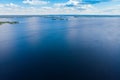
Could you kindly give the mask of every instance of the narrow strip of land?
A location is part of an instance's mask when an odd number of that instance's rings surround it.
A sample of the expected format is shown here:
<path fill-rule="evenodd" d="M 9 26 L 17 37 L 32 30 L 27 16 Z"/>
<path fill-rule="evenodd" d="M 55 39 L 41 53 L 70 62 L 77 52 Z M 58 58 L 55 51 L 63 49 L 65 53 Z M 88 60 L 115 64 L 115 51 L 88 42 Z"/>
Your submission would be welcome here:
<path fill-rule="evenodd" d="M 20 22 L 14 21 L 0 21 L 0 25 L 5 24 L 18 24 Z"/>

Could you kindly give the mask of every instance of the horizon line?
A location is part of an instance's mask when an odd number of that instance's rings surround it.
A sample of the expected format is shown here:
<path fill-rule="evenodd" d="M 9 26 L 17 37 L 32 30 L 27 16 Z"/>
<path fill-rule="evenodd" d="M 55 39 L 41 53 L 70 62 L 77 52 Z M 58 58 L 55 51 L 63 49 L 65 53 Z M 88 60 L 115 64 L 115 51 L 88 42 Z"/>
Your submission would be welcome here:
<path fill-rule="evenodd" d="M 17 15 L 14 14 L 10 15 L 12 14 L 8 15 L 0 15 L 0 17 L 4 17 L 15 16 L 29 16 L 27 17 L 32 16 L 79 16 L 83 17 L 81 16 L 86 17 L 120 17 L 120 15 L 114 15 L 102 14 L 103 15 L 99 14 L 15 14 Z"/>

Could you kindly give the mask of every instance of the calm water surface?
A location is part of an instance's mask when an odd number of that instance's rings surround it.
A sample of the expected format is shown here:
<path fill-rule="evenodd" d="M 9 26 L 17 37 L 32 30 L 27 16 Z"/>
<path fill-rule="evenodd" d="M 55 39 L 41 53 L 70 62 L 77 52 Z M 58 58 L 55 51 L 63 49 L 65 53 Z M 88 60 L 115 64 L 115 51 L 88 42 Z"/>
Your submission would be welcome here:
<path fill-rule="evenodd" d="M 19 24 L 6 24 L 0 25 L 0 80 L 120 80 L 120 17 L 83 17 L 63 16 L 59 16 L 64 18 L 64 20 L 57 19 L 57 20 L 51 19 L 55 16 L 49 17 L 32 16 L 30 17 L 22 17 L 17 17 L 0 18 L 0 21 L 19 21 Z"/>

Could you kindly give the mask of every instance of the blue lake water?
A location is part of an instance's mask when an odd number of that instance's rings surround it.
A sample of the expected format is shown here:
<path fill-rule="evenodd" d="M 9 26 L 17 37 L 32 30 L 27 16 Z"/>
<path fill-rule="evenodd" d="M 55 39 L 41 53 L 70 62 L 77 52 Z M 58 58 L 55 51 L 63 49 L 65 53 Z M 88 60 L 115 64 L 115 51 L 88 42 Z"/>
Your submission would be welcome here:
<path fill-rule="evenodd" d="M 0 25 L 0 80 L 120 80 L 120 17 L 99 17 L 95 16 L 91 17 L 87 16 L 36 16 L 15 16 L 9 17 L 11 16 L 7 17 L 2 17 L 1 16 L 0 21 L 19 21 L 19 24 L 6 24 Z"/>

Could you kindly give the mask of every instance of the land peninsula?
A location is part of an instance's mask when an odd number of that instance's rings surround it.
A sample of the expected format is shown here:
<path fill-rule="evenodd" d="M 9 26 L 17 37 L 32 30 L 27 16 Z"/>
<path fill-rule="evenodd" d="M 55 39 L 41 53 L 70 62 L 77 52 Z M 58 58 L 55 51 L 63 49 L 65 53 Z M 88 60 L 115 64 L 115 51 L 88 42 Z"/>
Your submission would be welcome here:
<path fill-rule="evenodd" d="M 5 24 L 18 24 L 20 22 L 14 21 L 0 21 L 0 25 Z"/>

